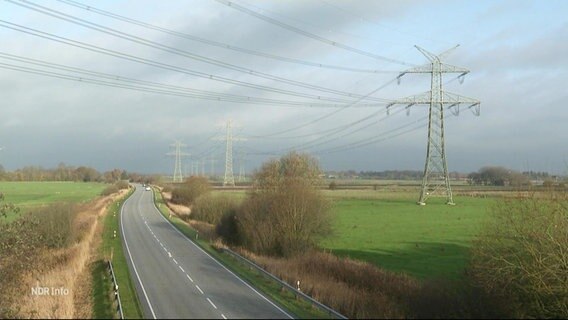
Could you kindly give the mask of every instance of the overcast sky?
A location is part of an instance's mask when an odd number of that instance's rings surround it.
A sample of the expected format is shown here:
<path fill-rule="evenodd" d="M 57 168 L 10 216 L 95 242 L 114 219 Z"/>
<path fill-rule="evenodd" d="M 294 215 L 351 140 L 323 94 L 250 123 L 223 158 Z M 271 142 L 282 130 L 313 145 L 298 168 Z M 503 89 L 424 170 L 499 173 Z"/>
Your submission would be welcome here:
<path fill-rule="evenodd" d="M 406 74 L 398 85 L 394 80 L 399 72 L 428 62 L 415 45 L 437 54 L 460 44 L 444 57 L 444 62 L 471 70 L 462 85 L 455 74 L 444 74 L 444 90 L 482 101 L 479 118 L 463 105 L 458 117 L 446 111 L 445 131 L 449 171 L 472 172 L 486 165 L 501 165 L 517 170 L 536 170 L 564 174 L 568 169 L 568 107 L 568 1 L 365 1 L 361 0 L 233 1 L 253 14 L 214 0 L 156 1 L 21 1 L 17 0 L 0 2 L 0 147 L 0 163 L 9 171 L 29 165 L 55 167 L 60 161 L 73 166 L 88 165 L 102 171 L 118 168 L 139 172 L 172 174 L 173 158 L 165 156 L 176 139 L 188 145 L 184 171 L 189 171 L 190 160 L 216 158 L 216 172 L 224 169 L 226 120 L 233 119 L 234 135 L 248 140 L 234 142 L 235 174 L 239 171 L 241 153 L 248 173 L 265 160 L 293 149 L 314 154 L 326 170 L 362 170 L 423 169 L 427 139 L 427 105 L 414 105 L 407 116 L 404 106 L 395 106 L 387 117 L 385 103 L 430 90 L 429 74 Z M 109 13 L 166 29 L 169 33 L 108 17 Z M 97 72 L 99 76 L 63 70 L 62 66 Z M 199 98 L 184 89 L 203 90 Z M 108 34 L 118 31 L 133 41 Z M 281 57 L 295 62 L 259 56 L 263 54 Z M 252 103 L 235 103 L 229 99 L 256 101 Z M 355 93 L 375 100 L 352 98 Z M 42 66 L 23 59 L 42 60 Z M 126 78 L 147 83 L 120 82 Z M 249 54 L 223 47 L 246 49 Z M 86 4 L 96 10 L 84 10 Z"/>

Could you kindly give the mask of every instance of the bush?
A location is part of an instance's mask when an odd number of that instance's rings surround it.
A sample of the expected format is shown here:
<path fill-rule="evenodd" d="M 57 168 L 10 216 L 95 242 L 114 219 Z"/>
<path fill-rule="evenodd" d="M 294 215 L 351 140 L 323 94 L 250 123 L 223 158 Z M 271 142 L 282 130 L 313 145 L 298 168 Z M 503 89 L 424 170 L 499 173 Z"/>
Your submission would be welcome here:
<path fill-rule="evenodd" d="M 329 185 L 329 189 L 332 190 L 336 190 L 337 188 L 337 183 L 334 181 L 332 181 Z"/>
<path fill-rule="evenodd" d="M 122 180 L 117 182 L 116 181 L 115 186 L 118 188 L 116 189 L 122 190 L 127 189 L 129 188 L 129 184 L 128 181 L 124 180 Z"/>
<path fill-rule="evenodd" d="M 549 192 L 524 199 L 520 198 L 504 200 L 494 208 L 495 220 L 478 239 L 472 251 L 471 276 L 474 282 L 499 301 L 506 301 L 505 307 L 510 316 L 517 318 L 568 318 L 568 231 L 568 196 L 564 193 Z"/>
<path fill-rule="evenodd" d="M 241 242 L 238 230 L 237 221 L 237 217 L 236 210 L 232 210 L 224 213 L 219 222 L 216 226 L 216 233 L 227 243 L 231 245 L 240 245 Z"/>
<path fill-rule="evenodd" d="M 112 185 L 107 187 L 99 194 L 102 196 L 107 196 L 112 194 L 117 193 L 119 192 L 119 188 L 115 185 Z"/>
<path fill-rule="evenodd" d="M 207 179 L 203 177 L 194 177 L 196 176 L 188 178 L 183 185 L 176 188 L 172 191 L 172 196 L 171 201 L 177 204 L 189 206 L 193 204 L 199 196 L 206 194 L 210 191 L 210 185 Z"/>
<path fill-rule="evenodd" d="M 237 213 L 237 226 L 240 238 L 246 247 L 256 253 L 283 256 L 290 256 L 304 252 L 315 245 L 319 238 L 329 234 L 330 228 L 330 219 L 328 213 L 328 203 L 321 193 L 318 188 L 321 184 L 319 166 L 315 160 L 307 155 L 290 153 L 277 160 L 273 160 L 264 164 L 259 172 L 255 173 L 253 180 L 253 190 L 244 201 Z"/>
<path fill-rule="evenodd" d="M 226 196 L 212 196 L 209 194 L 205 194 L 196 199 L 192 207 L 191 216 L 192 219 L 203 221 L 212 224 L 218 224 L 223 216 L 228 213 L 236 211 L 237 203 L 233 199 Z"/>

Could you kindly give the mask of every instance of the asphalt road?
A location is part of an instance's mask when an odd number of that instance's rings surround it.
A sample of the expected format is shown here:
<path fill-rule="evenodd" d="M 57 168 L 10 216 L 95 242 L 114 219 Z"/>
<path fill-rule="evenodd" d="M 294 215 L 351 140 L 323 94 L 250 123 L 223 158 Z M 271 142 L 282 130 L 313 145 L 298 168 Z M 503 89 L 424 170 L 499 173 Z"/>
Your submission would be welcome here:
<path fill-rule="evenodd" d="M 291 316 L 223 266 L 182 234 L 159 213 L 153 202 L 153 193 L 144 189 L 141 185 L 137 185 L 134 193 L 124 204 L 121 214 L 121 228 L 125 253 L 141 304 L 146 318 L 291 318 Z"/>

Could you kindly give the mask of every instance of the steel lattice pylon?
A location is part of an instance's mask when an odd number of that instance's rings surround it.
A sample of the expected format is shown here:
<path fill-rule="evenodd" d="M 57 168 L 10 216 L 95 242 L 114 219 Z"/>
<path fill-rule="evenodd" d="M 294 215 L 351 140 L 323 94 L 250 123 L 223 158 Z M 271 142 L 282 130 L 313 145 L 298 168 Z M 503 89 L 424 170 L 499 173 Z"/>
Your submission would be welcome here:
<path fill-rule="evenodd" d="M 228 120 L 226 128 L 227 128 L 226 139 L 226 154 L 225 173 L 224 177 L 223 186 L 231 185 L 229 186 L 235 186 L 233 171 L 232 147 L 233 136 L 232 135 L 231 126 L 232 120 Z"/>
<path fill-rule="evenodd" d="M 181 149 L 187 146 L 178 141 L 171 145 L 170 146 L 176 149 L 174 150 L 176 151 L 166 154 L 175 158 L 174 170 L 173 177 L 173 182 L 182 182 L 183 180 L 182 167 L 182 162 L 181 158 L 184 156 L 188 156 L 189 154 L 181 152 Z"/>
<path fill-rule="evenodd" d="M 243 141 L 247 140 L 243 138 L 234 137 L 232 133 L 232 121 L 228 120 L 226 124 L 226 137 L 223 138 L 219 137 L 213 139 L 218 140 L 225 140 L 226 142 L 225 173 L 223 182 L 223 186 L 235 186 L 235 181 L 233 171 L 233 141 Z"/>
<path fill-rule="evenodd" d="M 447 204 L 454 205 L 449 178 L 445 148 L 444 129 L 444 105 L 448 107 L 455 115 L 459 114 L 460 104 L 468 104 L 475 114 L 479 115 L 480 101 L 443 91 L 442 82 L 444 73 L 459 73 L 460 82 L 464 75 L 470 72 L 466 69 L 446 64 L 441 62 L 441 58 L 455 47 L 439 55 L 435 55 L 417 46 L 416 47 L 431 63 L 413 68 L 402 72 L 398 77 L 399 81 L 404 74 L 411 73 L 431 73 L 431 90 L 421 94 L 394 101 L 387 105 L 387 109 L 395 104 L 406 104 L 407 111 L 412 105 L 423 104 L 429 105 L 429 118 L 427 152 L 418 204 L 425 205 L 428 198 L 432 196 L 446 196 Z"/>

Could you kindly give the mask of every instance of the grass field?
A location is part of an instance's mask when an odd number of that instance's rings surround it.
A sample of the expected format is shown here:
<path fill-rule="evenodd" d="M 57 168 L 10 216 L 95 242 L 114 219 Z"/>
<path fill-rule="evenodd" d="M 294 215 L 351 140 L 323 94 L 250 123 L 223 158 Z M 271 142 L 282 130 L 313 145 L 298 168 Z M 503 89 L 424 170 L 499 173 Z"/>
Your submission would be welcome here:
<path fill-rule="evenodd" d="M 56 202 L 80 202 L 92 199 L 99 195 L 107 185 L 100 183 L 66 182 L 0 182 L 0 192 L 4 194 L 6 203 L 13 203 L 19 207 L 22 213 L 32 208 Z M 8 217 L 9 220 L 14 218 L 14 215 Z"/>
<path fill-rule="evenodd" d="M 333 200 L 333 235 L 321 243 L 322 247 L 331 250 L 334 254 L 367 261 L 389 270 L 407 273 L 421 279 L 430 278 L 458 278 L 462 275 L 469 256 L 468 252 L 471 242 L 489 216 L 489 209 L 496 200 L 488 198 L 455 197 L 456 206 L 447 206 L 442 199 L 431 198 L 426 206 L 416 205 L 417 192 L 381 192 L 369 190 L 335 190 L 324 193 Z"/>
<path fill-rule="evenodd" d="M 461 196 L 454 196 L 455 206 L 447 206 L 442 198 L 431 198 L 426 206 L 420 206 L 416 204 L 419 194 L 419 186 L 391 181 L 391 183 L 381 183 L 377 189 L 354 189 L 322 190 L 325 196 L 332 201 L 333 233 L 329 238 L 322 241 L 319 245 L 337 255 L 370 262 L 380 267 L 397 272 L 404 272 L 421 279 L 434 278 L 446 278 L 453 279 L 460 278 L 467 264 L 471 242 L 490 216 L 490 209 L 497 198 L 476 198 Z M 238 199 L 243 199 L 245 191 L 225 191 L 217 190 L 216 193 L 225 193 Z M 460 186 L 460 190 L 468 190 L 468 186 Z"/>

